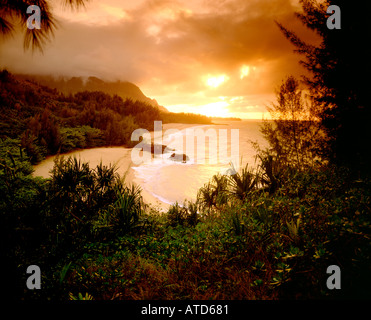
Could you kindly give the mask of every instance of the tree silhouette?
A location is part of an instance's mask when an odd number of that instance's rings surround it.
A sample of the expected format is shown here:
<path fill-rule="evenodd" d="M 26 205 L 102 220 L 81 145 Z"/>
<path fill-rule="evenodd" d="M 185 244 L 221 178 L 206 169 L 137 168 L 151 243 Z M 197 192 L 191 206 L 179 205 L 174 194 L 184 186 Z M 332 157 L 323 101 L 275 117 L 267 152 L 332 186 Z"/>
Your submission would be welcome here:
<path fill-rule="evenodd" d="M 302 169 L 313 165 L 317 152 L 317 141 L 321 134 L 319 128 L 318 124 L 316 103 L 306 100 L 298 81 L 293 76 L 289 76 L 282 83 L 276 93 L 277 99 L 277 103 L 267 108 L 273 120 L 274 121 L 264 121 L 261 131 L 268 142 L 272 153 L 287 165 Z"/>
<path fill-rule="evenodd" d="M 42 51 L 45 44 L 53 34 L 56 27 L 56 20 L 50 9 L 50 1 L 42 0 L 33 0 L 29 1 L 19 0 L 0 0 L 0 33 L 4 36 L 12 35 L 16 30 L 15 28 L 18 22 L 23 30 L 25 30 L 24 39 L 24 50 L 31 48 L 33 50 L 37 49 Z M 29 16 L 27 13 L 27 8 L 32 5 L 39 6 L 41 14 L 41 29 L 27 29 L 27 20 Z M 64 4 L 69 6 L 72 8 L 78 8 L 85 5 L 88 0 L 64 0 Z"/>
<path fill-rule="evenodd" d="M 371 113 L 368 95 L 368 82 L 364 80 L 369 78 L 371 49 L 366 40 L 365 35 L 370 34 L 371 27 L 369 21 L 362 16 L 359 10 L 362 6 L 361 0 L 349 2 L 344 0 L 330 1 L 300 0 L 304 12 L 296 14 L 303 24 L 318 34 L 321 38 L 321 43 L 317 46 L 309 44 L 299 38 L 296 33 L 277 23 L 287 39 L 297 48 L 294 50 L 306 58 L 300 63 L 311 73 L 311 77 L 304 77 L 305 82 L 309 85 L 313 97 L 321 106 L 320 120 L 327 137 L 322 146 L 324 154 L 334 163 L 347 166 L 357 170 L 368 170 L 371 157 L 369 150 L 369 142 L 371 138 L 371 131 L 368 127 L 371 119 Z M 329 16 L 326 12 L 328 7 L 335 4 L 341 8 L 341 29 L 328 29 L 326 23 Z"/>

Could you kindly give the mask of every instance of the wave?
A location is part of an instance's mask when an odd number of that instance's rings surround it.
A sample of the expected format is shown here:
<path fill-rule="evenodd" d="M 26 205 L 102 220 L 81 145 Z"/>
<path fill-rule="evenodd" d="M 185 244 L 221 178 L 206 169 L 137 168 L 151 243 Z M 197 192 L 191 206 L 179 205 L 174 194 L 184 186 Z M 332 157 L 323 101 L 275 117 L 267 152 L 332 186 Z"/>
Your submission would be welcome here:
<path fill-rule="evenodd" d="M 198 190 L 216 174 L 232 174 L 236 172 L 234 168 L 238 169 L 242 162 L 247 162 L 252 163 L 255 155 L 255 151 L 247 141 L 249 140 L 262 142 L 262 136 L 260 132 L 258 123 L 254 123 L 242 121 L 237 123 L 223 125 L 191 125 L 185 128 L 183 124 L 179 124 L 180 130 L 173 123 L 170 130 L 166 130 L 166 123 L 164 127 L 162 139 L 162 144 L 167 146 L 173 150 L 159 155 L 152 156 L 150 160 L 135 167 L 133 166 L 136 178 L 140 180 L 140 185 L 155 198 L 168 205 L 176 203 L 182 204 L 186 200 L 196 200 Z M 216 147 L 219 152 L 214 152 L 215 145 L 205 143 L 204 150 L 204 154 L 198 154 L 187 151 L 186 145 L 187 133 L 190 133 L 189 129 L 193 129 L 193 134 L 198 129 L 202 129 L 206 131 L 209 129 L 215 129 L 218 137 Z M 239 147 L 236 149 L 238 154 L 233 155 L 231 151 L 231 134 L 229 130 L 235 128 L 239 130 Z M 184 164 L 182 161 L 173 161 L 170 156 L 174 153 L 180 156 L 185 153 L 189 158 Z M 219 158 L 221 146 L 226 146 L 226 151 L 222 162 Z M 240 161 L 243 156 L 245 161 Z M 240 163 L 235 163 L 237 158 Z M 198 145 L 194 143 L 194 149 Z M 224 130 L 223 134 L 219 130 Z"/>

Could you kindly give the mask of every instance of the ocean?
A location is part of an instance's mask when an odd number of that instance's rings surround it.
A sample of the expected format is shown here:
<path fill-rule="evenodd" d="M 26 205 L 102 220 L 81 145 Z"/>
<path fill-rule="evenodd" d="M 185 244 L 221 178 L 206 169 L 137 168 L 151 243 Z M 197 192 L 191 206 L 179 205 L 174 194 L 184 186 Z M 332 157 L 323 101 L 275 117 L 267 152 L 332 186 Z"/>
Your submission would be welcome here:
<path fill-rule="evenodd" d="M 256 153 L 250 141 L 257 142 L 262 148 L 267 144 L 260 131 L 261 121 L 254 120 L 243 120 L 241 121 L 220 121 L 212 125 L 187 125 L 167 124 L 163 125 L 163 134 L 162 143 L 175 150 L 153 157 L 148 161 L 136 166 L 132 166 L 141 187 L 163 203 L 172 204 L 176 202 L 183 204 L 185 200 L 192 201 L 196 200 L 198 190 L 216 174 L 227 174 L 247 164 L 253 168 L 256 164 Z M 203 135 L 210 133 L 217 137 L 216 142 L 206 138 L 204 143 L 201 138 L 201 147 L 204 145 L 204 152 L 198 153 L 198 138 L 194 139 L 193 152 L 186 152 L 192 149 L 187 142 L 192 140 L 196 133 Z M 170 155 L 174 154 L 179 155 L 186 154 L 190 159 L 184 162 L 180 156 L 175 162 Z M 238 141 L 233 140 L 238 132 Z M 168 130 L 175 129 L 175 134 Z"/>
<path fill-rule="evenodd" d="M 152 132 L 143 139 L 142 143 L 148 144 L 152 143 L 166 145 L 169 149 L 154 155 L 149 152 L 134 152 L 137 150 L 117 147 L 98 148 L 74 151 L 63 156 L 75 156 L 90 163 L 90 167 L 95 167 L 101 160 L 106 165 L 115 163 L 118 168 L 118 173 L 123 176 L 126 172 L 128 182 L 137 184 L 141 187 L 144 200 L 148 203 L 155 204 L 162 211 L 166 211 L 170 205 L 176 202 L 182 205 L 185 200 L 192 201 L 196 200 L 198 190 L 216 174 L 230 174 L 247 164 L 253 168 L 256 164 L 256 152 L 253 147 L 251 141 L 257 142 L 262 148 L 268 144 L 260 132 L 262 121 L 256 120 L 228 121 L 218 120 L 211 125 L 177 124 L 164 124 L 161 131 Z M 48 158 L 34 167 L 34 176 L 49 177 L 55 156 Z"/>

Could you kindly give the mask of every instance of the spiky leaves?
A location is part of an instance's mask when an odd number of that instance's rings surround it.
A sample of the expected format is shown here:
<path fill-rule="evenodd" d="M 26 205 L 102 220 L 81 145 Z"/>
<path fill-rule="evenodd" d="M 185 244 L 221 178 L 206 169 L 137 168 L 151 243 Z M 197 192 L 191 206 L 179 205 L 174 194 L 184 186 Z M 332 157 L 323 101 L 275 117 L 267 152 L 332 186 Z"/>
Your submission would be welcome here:
<path fill-rule="evenodd" d="M 51 10 L 50 1 L 42 0 L 34 0 L 30 1 L 26 0 L 0 0 L 0 34 L 7 36 L 13 35 L 18 26 L 24 31 L 24 50 L 31 48 L 33 52 L 36 49 L 42 52 L 45 45 L 50 39 L 54 35 L 54 31 L 57 27 L 57 22 Z M 39 29 L 35 28 L 33 29 L 27 28 L 27 21 L 30 16 L 27 12 L 27 8 L 33 5 L 39 7 L 41 16 Z M 85 5 L 87 0 L 65 0 L 64 4 L 72 8 L 79 8 Z"/>

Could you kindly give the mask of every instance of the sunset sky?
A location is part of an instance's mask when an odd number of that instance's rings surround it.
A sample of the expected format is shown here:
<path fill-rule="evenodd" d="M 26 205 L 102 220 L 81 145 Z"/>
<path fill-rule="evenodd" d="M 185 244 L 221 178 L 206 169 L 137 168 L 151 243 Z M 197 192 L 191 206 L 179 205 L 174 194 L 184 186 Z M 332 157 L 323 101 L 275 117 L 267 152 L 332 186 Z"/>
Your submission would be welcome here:
<path fill-rule="evenodd" d="M 305 71 L 298 63 L 300 56 L 292 52 L 294 47 L 286 40 L 275 24 L 275 20 L 298 33 L 304 39 L 311 43 L 316 41 L 315 35 L 303 27 L 293 13 L 300 10 L 297 0 L 181 0 L 174 1 L 158 0 L 125 1 L 121 0 L 90 0 L 84 9 L 74 11 L 61 5 L 62 1 L 53 0 L 53 10 L 60 24 L 51 42 L 44 47 L 44 54 L 23 50 L 23 35 L 20 31 L 12 38 L 0 40 L 0 67 L 18 73 L 48 74 L 70 76 L 96 76 L 106 80 L 127 80 L 139 86 L 145 95 L 155 99 L 170 111 L 199 113 L 211 116 L 230 116 L 261 119 L 266 110 L 265 106 L 275 101 L 274 91 L 284 78 L 291 74 L 299 77 Z"/>

